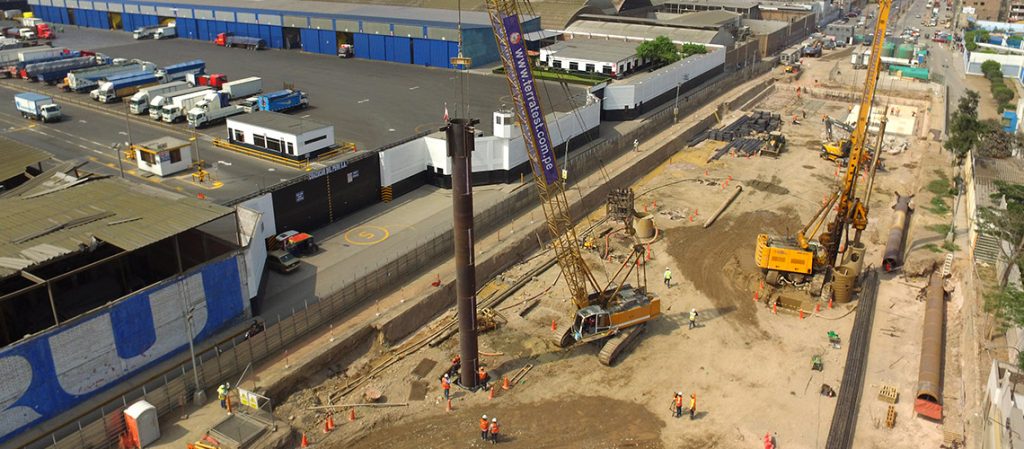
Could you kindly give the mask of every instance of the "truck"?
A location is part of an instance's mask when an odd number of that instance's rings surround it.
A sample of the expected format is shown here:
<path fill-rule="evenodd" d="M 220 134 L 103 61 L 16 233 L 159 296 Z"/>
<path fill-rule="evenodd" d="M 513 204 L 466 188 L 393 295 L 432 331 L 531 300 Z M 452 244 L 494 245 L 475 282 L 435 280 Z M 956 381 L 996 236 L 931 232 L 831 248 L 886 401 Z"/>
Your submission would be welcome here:
<path fill-rule="evenodd" d="M 221 73 L 207 74 L 202 74 L 188 73 L 185 78 L 188 83 L 194 86 L 210 86 L 219 90 L 227 81 L 227 76 Z"/>
<path fill-rule="evenodd" d="M 250 77 L 239 80 L 225 83 L 221 86 L 221 92 L 223 92 L 231 99 L 235 99 L 247 97 L 258 93 L 262 91 L 262 79 L 259 77 Z"/>
<path fill-rule="evenodd" d="M 248 98 L 241 104 L 245 112 L 265 111 L 280 112 L 308 106 L 308 98 L 305 92 L 298 90 L 286 89 Z"/>
<path fill-rule="evenodd" d="M 4 10 L 3 14 L 3 18 L 7 20 L 11 20 L 16 19 L 22 17 L 22 11 L 18 9 L 12 9 L 8 10 Z"/>
<path fill-rule="evenodd" d="M 151 72 L 141 72 L 133 74 L 129 74 L 109 79 L 101 83 L 98 89 L 97 101 L 104 103 L 111 103 L 125 96 L 134 95 L 139 89 L 160 84 L 159 79 Z"/>
<path fill-rule="evenodd" d="M 210 90 L 208 91 L 198 92 L 191 94 L 173 97 L 170 103 L 162 107 L 160 113 L 162 121 L 169 123 L 177 122 L 186 119 L 187 112 L 193 108 L 198 103 L 208 98 L 220 98 L 219 92 Z"/>
<path fill-rule="evenodd" d="M 65 82 L 65 88 L 72 91 L 79 92 L 85 91 L 96 87 L 100 79 L 121 74 L 143 71 L 155 71 L 155 65 L 148 62 L 136 61 L 119 63 L 115 60 L 113 64 L 71 71 L 68 75 Z"/>
<path fill-rule="evenodd" d="M 162 28 L 159 26 L 145 26 L 135 29 L 132 34 L 134 40 L 138 40 L 143 39 L 150 38 L 156 33 L 157 29 Z"/>
<path fill-rule="evenodd" d="M 93 100 L 100 101 L 100 86 L 106 82 L 112 80 L 118 80 L 124 77 L 132 77 L 138 75 L 147 73 L 146 71 L 138 70 L 119 73 L 101 78 L 95 81 L 97 87 L 89 91 L 89 95 Z"/>
<path fill-rule="evenodd" d="M 2 68 L 8 77 L 12 77 L 26 79 L 30 78 L 26 70 L 26 67 L 37 64 L 51 62 L 57 62 L 84 56 L 94 56 L 95 54 L 91 52 L 70 51 L 65 53 L 60 53 L 56 55 L 47 57 L 34 57 L 28 61 L 19 61 Z"/>
<path fill-rule="evenodd" d="M 187 80 L 188 75 L 202 74 L 205 70 L 205 62 L 201 59 L 192 60 L 167 66 L 156 70 L 157 77 L 161 79 L 161 82 L 167 82 L 181 80 Z"/>
<path fill-rule="evenodd" d="M 166 26 L 160 27 L 154 32 L 152 36 L 154 40 L 164 39 L 177 37 L 175 24 L 171 23 L 170 25 Z"/>
<path fill-rule="evenodd" d="M 160 95 L 171 94 L 191 88 L 185 81 L 175 81 L 167 83 L 141 88 L 129 98 L 129 111 L 133 114 L 140 115 L 146 113 L 149 108 L 150 101 Z"/>
<path fill-rule="evenodd" d="M 195 128 L 199 128 L 222 121 L 228 117 L 244 113 L 244 111 L 241 106 L 230 104 L 228 96 L 218 91 L 216 95 L 210 94 L 201 101 L 196 103 L 188 112 L 187 116 L 187 120 L 190 126 Z"/>
<path fill-rule="evenodd" d="M 20 93 L 15 95 L 15 102 L 16 108 L 21 114 L 25 118 L 40 120 L 44 122 L 59 121 L 62 117 L 60 106 L 56 104 L 50 96 L 36 93 Z"/>
<path fill-rule="evenodd" d="M 200 86 L 198 87 L 190 87 L 186 89 L 169 93 L 159 94 L 153 97 L 150 101 L 148 107 L 150 117 L 155 120 L 161 120 L 162 116 L 162 108 L 167 105 L 172 104 L 174 98 L 176 97 L 188 95 L 200 92 L 206 92 L 214 90 L 208 86 Z"/>
<path fill-rule="evenodd" d="M 44 47 L 42 48 L 27 48 L 17 49 L 10 53 L 4 52 L 0 57 L 0 69 L 4 74 L 8 78 L 16 75 L 20 69 L 26 65 L 31 63 L 62 59 L 71 53 L 65 48 L 54 48 Z"/>
<path fill-rule="evenodd" d="M 44 82 L 49 85 L 53 85 L 65 78 L 70 71 L 80 69 L 88 68 L 107 63 L 104 58 L 97 56 L 81 56 L 62 60 L 38 63 L 27 65 L 23 70 L 28 78 L 33 81 Z"/>
<path fill-rule="evenodd" d="M 258 50 L 265 47 L 265 43 L 263 39 L 256 37 L 237 36 L 226 32 L 217 35 L 214 41 L 216 45 L 227 47 L 240 47 L 252 50 Z"/>
<path fill-rule="evenodd" d="M 22 27 L 17 30 L 17 37 L 23 40 L 33 40 L 37 38 L 34 28 Z"/>

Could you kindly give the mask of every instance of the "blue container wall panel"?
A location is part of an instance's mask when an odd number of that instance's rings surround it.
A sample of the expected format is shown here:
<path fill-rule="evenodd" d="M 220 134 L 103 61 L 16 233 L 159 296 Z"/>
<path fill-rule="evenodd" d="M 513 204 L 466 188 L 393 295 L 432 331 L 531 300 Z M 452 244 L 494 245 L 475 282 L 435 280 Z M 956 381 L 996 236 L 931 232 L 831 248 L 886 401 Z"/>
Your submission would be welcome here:
<path fill-rule="evenodd" d="M 273 47 L 272 43 L 271 30 L 270 32 L 271 25 L 258 25 L 259 33 L 259 37 L 264 40 L 265 44 L 269 46 Z"/>
<path fill-rule="evenodd" d="M 244 33 L 239 33 L 236 26 L 236 23 L 232 22 L 219 22 L 224 24 L 226 28 L 226 32 L 231 34 L 236 35 L 244 36 Z"/>
<path fill-rule="evenodd" d="M 227 22 L 219 21 L 214 21 L 216 33 L 211 32 L 214 38 L 219 34 L 224 33 L 228 33 L 229 31 Z"/>
<path fill-rule="evenodd" d="M 319 53 L 319 36 L 317 30 L 303 28 L 300 31 L 300 38 L 303 51 L 314 53 Z"/>
<path fill-rule="evenodd" d="M 76 21 L 76 25 L 82 27 L 88 27 L 89 21 L 89 15 L 87 10 L 79 9 L 75 10 Z"/>
<path fill-rule="evenodd" d="M 49 10 L 48 12 L 49 7 L 39 5 L 41 6 L 36 6 L 32 7 L 32 11 L 35 16 L 40 18 L 45 21 L 49 21 Z"/>
<path fill-rule="evenodd" d="M 407 64 L 412 63 L 412 39 L 405 37 L 388 37 L 392 44 L 389 48 L 391 59 L 388 59 L 394 62 L 403 63 Z"/>
<path fill-rule="evenodd" d="M 447 45 L 448 47 L 448 41 L 430 40 L 431 50 L 431 59 L 430 66 L 435 67 L 447 67 L 449 66 Z"/>
<path fill-rule="evenodd" d="M 110 30 L 109 14 L 104 11 L 97 11 L 97 18 L 99 22 L 99 28 Z"/>
<path fill-rule="evenodd" d="M 201 40 L 212 40 L 208 28 L 208 20 L 197 19 L 196 21 L 198 37 Z"/>
<path fill-rule="evenodd" d="M 133 24 L 133 14 L 127 13 L 122 13 L 122 26 L 124 31 L 128 32 L 132 32 L 135 28 Z"/>
<path fill-rule="evenodd" d="M 283 48 L 284 44 L 282 28 L 278 26 L 270 26 L 270 30 L 271 38 L 268 42 L 269 45 L 274 48 Z"/>
<path fill-rule="evenodd" d="M 68 24 L 70 23 L 68 10 L 65 8 L 60 8 L 61 23 L 64 24 Z"/>
<path fill-rule="evenodd" d="M 395 62 L 395 42 L 393 36 L 385 36 L 385 60 L 391 62 Z"/>
<path fill-rule="evenodd" d="M 474 66 L 478 67 L 494 63 L 499 62 L 497 46 L 489 28 L 463 29 L 463 55 L 472 59 Z M 537 26 L 536 21 L 531 21 L 524 25 L 524 32 L 526 32 L 527 25 L 533 26 Z"/>
<path fill-rule="evenodd" d="M 152 15 L 147 15 L 148 20 L 148 24 L 151 26 L 159 26 L 160 24 L 160 20 L 158 16 Z"/>
<path fill-rule="evenodd" d="M 199 39 L 198 34 L 196 20 L 194 19 L 177 19 L 178 34 L 184 33 L 184 37 L 191 39 Z"/>
<path fill-rule="evenodd" d="M 381 35 L 367 35 L 369 40 L 369 59 L 374 60 L 386 61 L 386 43 L 385 36 Z"/>
<path fill-rule="evenodd" d="M 98 11 L 92 10 L 88 11 L 89 21 L 88 27 L 92 28 L 101 28 L 100 20 Z"/>
<path fill-rule="evenodd" d="M 337 41 L 337 34 L 332 30 L 319 30 L 318 32 L 320 40 L 320 54 L 336 55 L 338 46 Z"/>
<path fill-rule="evenodd" d="M 353 45 L 354 57 L 361 58 L 369 58 L 369 36 L 363 33 L 353 33 Z"/>
<path fill-rule="evenodd" d="M 457 58 L 459 51 L 459 46 L 457 42 L 448 42 L 448 65 L 445 67 L 455 68 L 450 62 L 452 58 Z"/>
<path fill-rule="evenodd" d="M 430 41 L 426 39 L 415 38 L 412 39 L 413 49 L 413 63 L 417 65 L 429 66 L 431 61 L 430 56 Z"/>
<path fill-rule="evenodd" d="M 246 32 L 248 36 L 257 38 L 261 37 L 260 32 L 260 26 L 257 24 L 246 24 Z"/>

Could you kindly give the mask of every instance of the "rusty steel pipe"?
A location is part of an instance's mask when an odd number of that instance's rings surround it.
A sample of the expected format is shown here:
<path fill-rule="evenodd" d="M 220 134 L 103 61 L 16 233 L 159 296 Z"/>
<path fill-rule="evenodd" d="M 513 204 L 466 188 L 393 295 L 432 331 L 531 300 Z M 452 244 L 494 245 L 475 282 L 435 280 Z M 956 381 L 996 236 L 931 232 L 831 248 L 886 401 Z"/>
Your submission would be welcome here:
<path fill-rule="evenodd" d="M 943 276 L 939 270 L 934 270 L 931 275 L 929 284 L 926 288 L 926 307 L 924 319 L 919 376 L 914 409 L 916 413 L 937 420 L 942 419 L 942 374 L 944 349 L 945 301 L 945 293 L 943 287 Z"/>
<path fill-rule="evenodd" d="M 902 263 L 902 244 L 908 221 L 908 216 L 911 210 L 910 203 L 914 195 L 902 196 L 896 191 L 896 203 L 893 208 L 895 211 L 893 222 L 890 227 L 883 258 L 883 267 L 886 272 L 891 272 L 899 267 Z"/>
<path fill-rule="evenodd" d="M 451 120 L 445 128 L 447 141 L 448 154 L 452 159 L 453 229 L 456 276 L 456 290 L 461 366 L 459 383 L 466 388 L 475 389 L 478 383 L 477 372 L 479 364 L 476 318 L 476 306 L 477 308 L 474 250 L 471 154 L 475 146 L 474 131 L 473 127 L 478 120 L 456 118 Z"/>

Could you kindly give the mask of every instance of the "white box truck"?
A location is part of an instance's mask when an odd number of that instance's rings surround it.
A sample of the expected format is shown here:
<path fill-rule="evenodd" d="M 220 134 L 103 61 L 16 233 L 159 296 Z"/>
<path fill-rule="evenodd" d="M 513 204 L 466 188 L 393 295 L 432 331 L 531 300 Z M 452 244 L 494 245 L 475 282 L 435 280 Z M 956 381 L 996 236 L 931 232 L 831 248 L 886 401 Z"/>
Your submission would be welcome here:
<path fill-rule="evenodd" d="M 133 34 L 133 39 L 137 40 L 149 38 L 153 36 L 160 27 L 161 26 L 144 26 L 134 30 L 132 36 Z"/>
<path fill-rule="evenodd" d="M 199 102 L 209 98 L 219 98 L 219 93 L 215 91 L 209 91 L 205 92 L 198 92 L 191 94 L 182 96 L 174 97 L 170 104 L 164 106 L 161 110 L 161 120 L 168 123 L 174 123 L 186 119 L 187 112 Z"/>
<path fill-rule="evenodd" d="M 228 117 L 244 113 L 243 107 L 230 104 L 226 95 L 222 93 L 218 93 L 217 97 L 212 95 L 197 103 L 188 111 L 187 118 L 189 125 L 195 128 L 199 128 L 222 121 Z"/>
<path fill-rule="evenodd" d="M 153 35 L 154 40 L 173 38 L 177 36 L 176 31 L 176 27 L 173 23 L 171 25 L 158 28 Z"/>
<path fill-rule="evenodd" d="M 15 95 L 15 104 L 17 109 L 24 118 L 28 118 L 45 122 L 55 121 L 59 121 L 62 116 L 60 106 L 56 104 L 50 96 L 34 93 L 21 93 Z"/>
<path fill-rule="evenodd" d="M 249 77 L 240 80 L 224 83 L 221 88 L 221 92 L 225 93 L 230 100 L 236 99 L 250 96 L 262 92 L 262 79 L 259 77 Z"/>
<path fill-rule="evenodd" d="M 149 107 L 150 101 L 159 95 L 168 94 L 187 89 L 190 87 L 185 81 L 176 81 L 165 84 L 142 88 L 129 98 L 129 111 L 133 114 L 140 115 L 146 113 Z"/>
<path fill-rule="evenodd" d="M 174 98 L 180 96 L 188 95 L 200 92 L 212 91 L 213 89 L 208 86 L 200 86 L 196 87 L 192 87 L 171 93 L 160 94 L 153 97 L 148 106 L 150 117 L 155 120 L 161 120 L 162 116 L 162 109 L 164 106 L 172 104 Z"/>

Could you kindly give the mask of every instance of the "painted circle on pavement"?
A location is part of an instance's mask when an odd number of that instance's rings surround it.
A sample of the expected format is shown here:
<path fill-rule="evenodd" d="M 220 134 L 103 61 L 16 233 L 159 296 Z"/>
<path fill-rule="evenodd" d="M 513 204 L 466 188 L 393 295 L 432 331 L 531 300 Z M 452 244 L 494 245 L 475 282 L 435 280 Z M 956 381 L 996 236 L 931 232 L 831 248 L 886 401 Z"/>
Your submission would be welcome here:
<path fill-rule="evenodd" d="M 391 235 L 386 228 L 377 226 L 360 226 L 352 229 L 345 232 L 344 237 L 345 241 L 351 244 L 358 245 L 371 245 L 379 243 L 387 239 Z"/>

